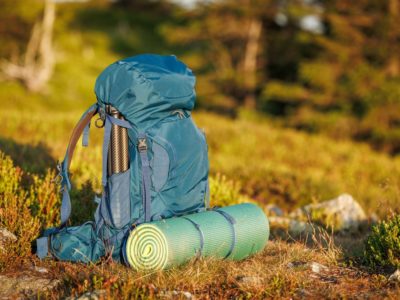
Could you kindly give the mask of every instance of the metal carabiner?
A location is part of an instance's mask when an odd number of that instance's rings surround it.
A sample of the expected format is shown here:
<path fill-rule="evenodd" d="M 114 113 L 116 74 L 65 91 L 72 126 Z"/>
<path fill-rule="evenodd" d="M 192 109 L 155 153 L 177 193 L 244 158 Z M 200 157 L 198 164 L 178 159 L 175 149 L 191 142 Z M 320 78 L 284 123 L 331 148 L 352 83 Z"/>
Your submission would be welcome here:
<path fill-rule="evenodd" d="M 99 117 L 95 122 L 95 126 L 98 128 L 103 128 L 105 126 L 105 122 L 106 116 L 104 108 L 100 107 L 98 113 L 99 113 Z"/>
<path fill-rule="evenodd" d="M 62 170 L 62 166 L 60 162 L 57 162 L 57 166 L 56 167 L 58 171 L 58 174 L 53 178 L 51 182 L 56 183 L 54 184 L 60 185 L 62 183 L 63 179 Z"/>
<path fill-rule="evenodd" d="M 99 117 L 99 118 L 95 120 L 95 126 L 98 128 L 103 128 L 105 125 L 105 121 Z"/>

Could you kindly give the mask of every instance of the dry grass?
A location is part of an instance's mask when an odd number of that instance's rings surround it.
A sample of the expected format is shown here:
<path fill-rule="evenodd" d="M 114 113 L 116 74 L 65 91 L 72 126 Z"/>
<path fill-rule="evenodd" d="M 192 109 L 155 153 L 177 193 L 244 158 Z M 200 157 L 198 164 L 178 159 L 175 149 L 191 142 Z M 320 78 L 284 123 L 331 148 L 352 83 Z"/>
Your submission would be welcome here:
<path fill-rule="evenodd" d="M 367 298 L 386 297 L 394 300 L 400 291 L 400 286 L 392 285 L 383 275 L 372 275 L 359 269 L 342 267 L 329 257 L 320 249 L 307 247 L 301 243 L 289 243 L 282 241 L 271 241 L 263 252 L 243 261 L 239 262 L 204 259 L 193 261 L 186 265 L 175 269 L 150 273 L 136 272 L 122 265 L 110 262 L 103 262 L 86 266 L 61 262 L 47 261 L 40 262 L 35 259 L 26 260 L 16 273 L 12 263 L 4 273 L 15 276 L 31 269 L 32 263 L 48 268 L 51 272 L 48 277 L 62 280 L 63 284 L 59 289 L 42 295 L 51 298 L 58 298 L 62 296 L 79 295 L 91 290 L 105 290 L 104 298 L 121 299 L 166 298 L 172 291 L 189 292 L 197 299 L 224 299 L 303 298 L 319 299 L 324 298 Z M 309 264 L 315 262 L 325 265 L 329 268 L 318 273 L 313 272 Z M 183 294 L 177 294 L 175 299 L 184 299 Z"/>
<path fill-rule="evenodd" d="M 43 111 L 21 112 L 10 109 L 0 112 L 5 125 L 0 128 L 0 150 L 11 156 L 17 167 L 9 167 L 13 164 L 1 157 L 1 164 L 7 163 L 3 173 L 10 177 L 0 177 L 0 224 L 14 232 L 21 240 L 14 245 L 9 245 L 7 253 L 0 253 L 0 273 L 17 276 L 25 272 L 32 272 L 32 265 L 44 266 L 50 270 L 49 277 L 60 279 L 63 283 L 58 289 L 45 295 L 51 298 L 80 294 L 96 289 L 105 289 L 107 298 L 165 298 L 172 290 L 189 292 L 201 299 L 250 298 L 329 298 L 386 297 L 394 299 L 400 288 L 388 282 L 386 276 L 370 274 L 361 266 L 345 267 L 342 261 L 343 253 L 334 245 L 331 235 L 325 232 L 311 237 L 312 247 L 299 242 L 271 241 L 264 252 L 241 262 L 202 260 L 168 271 L 152 273 L 138 273 L 118 264 L 107 262 L 87 266 L 53 261 L 40 261 L 30 254 L 30 244 L 43 228 L 57 223 L 59 198 L 51 179 L 54 174 L 47 169 L 54 166 L 56 160 L 62 158 L 70 132 L 81 111 L 67 113 Z M 399 159 L 374 152 L 364 145 L 343 142 L 337 143 L 328 138 L 275 128 L 264 121 L 253 121 L 245 119 L 234 120 L 203 112 L 195 113 L 195 118 L 199 125 L 206 128 L 210 150 L 213 198 L 214 204 L 225 205 L 246 200 L 250 197 L 261 203 L 277 202 L 288 209 L 312 201 L 323 200 L 343 192 L 350 192 L 371 212 L 379 210 L 381 216 L 398 205 L 400 165 Z M 89 149 L 77 148 L 72 168 L 74 186 L 73 201 L 86 209 L 74 210 L 73 223 L 79 224 L 91 217 L 94 208 L 92 191 L 99 188 L 98 177 L 101 167 L 101 130 L 92 130 Z M 357 236 L 335 237 L 343 246 L 345 253 L 352 249 L 361 249 L 362 239 Z M 318 274 L 313 273 L 308 265 L 311 261 L 329 266 L 328 271 Z M 1 195 L 1 178 L 5 186 Z M 294 262 L 294 268 L 287 265 Z"/>
<path fill-rule="evenodd" d="M 300 133 L 293 130 L 276 128 L 265 120 L 231 119 L 208 113 L 200 112 L 193 115 L 200 127 L 205 128 L 208 140 L 212 175 L 220 173 L 240 184 L 240 192 L 262 203 L 276 203 L 289 210 L 301 205 L 315 201 L 327 200 L 345 192 L 354 196 L 369 213 L 373 212 L 385 217 L 390 210 L 399 211 L 400 184 L 397 179 L 400 175 L 400 159 L 372 151 L 367 145 L 348 142 L 339 142 L 323 136 Z M 12 156 L 13 160 L 26 171 L 45 173 L 48 167 L 54 167 L 56 160 L 62 159 L 72 129 L 84 109 L 62 113 L 58 111 L 47 111 L 44 107 L 42 111 L 22 112 L 11 109 L 0 112 L 4 125 L 0 129 L 0 149 Z M 89 149 L 82 148 L 79 144 L 72 164 L 73 180 L 78 188 L 89 180 L 93 183 L 95 190 L 100 191 L 99 175 L 101 171 L 101 151 L 102 131 L 92 127 Z"/>

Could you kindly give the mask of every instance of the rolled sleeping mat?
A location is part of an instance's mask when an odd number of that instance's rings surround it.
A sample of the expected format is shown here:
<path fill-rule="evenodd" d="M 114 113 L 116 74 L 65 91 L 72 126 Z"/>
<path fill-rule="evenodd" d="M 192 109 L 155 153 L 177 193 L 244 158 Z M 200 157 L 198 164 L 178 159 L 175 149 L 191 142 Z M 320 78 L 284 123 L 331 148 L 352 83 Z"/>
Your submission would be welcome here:
<path fill-rule="evenodd" d="M 124 256 L 128 264 L 136 270 L 156 270 L 165 269 L 180 265 L 196 256 L 222 258 L 241 260 L 262 250 L 265 246 L 269 237 L 269 225 L 268 220 L 261 208 L 254 204 L 246 203 L 193 214 L 142 224 L 135 228 L 127 238 Z"/>

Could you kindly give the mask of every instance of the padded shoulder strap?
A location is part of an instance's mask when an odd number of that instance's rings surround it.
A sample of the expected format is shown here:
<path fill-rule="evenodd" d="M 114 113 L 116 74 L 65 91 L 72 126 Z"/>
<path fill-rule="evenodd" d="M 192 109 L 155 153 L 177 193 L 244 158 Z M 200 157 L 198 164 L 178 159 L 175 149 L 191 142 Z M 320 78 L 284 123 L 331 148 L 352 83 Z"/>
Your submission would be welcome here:
<path fill-rule="evenodd" d="M 87 127 L 91 120 L 93 116 L 97 113 L 98 109 L 98 107 L 97 103 L 89 107 L 89 109 L 84 113 L 79 121 L 73 130 L 72 134 L 71 135 L 66 153 L 63 163 L 63 165 L 65 161 L 67 165 L 67 171 L 69 170 L 74 151 L 75 151 L 76 145 L 85 128 L 86 127 Z"/>
<path fill-rule="evenodd" d="M 71 135 L 64 159 L 62 163 L 59 167 L 62 179 L 61 181 L 63 194 L 62 198 L 61 211 L 61 227 L 68 221 L 71 213 L 71 203 L 69 193 L 70 188 L 71 190 L 71 185 L 68 174 L 71 162 L 77 143 L 85 128 L 88 127 L 92 118 L 98 111 L 98 107 L 97 103 L 89 107 L 89 109 L 84 113 L 75 127 Z"/>

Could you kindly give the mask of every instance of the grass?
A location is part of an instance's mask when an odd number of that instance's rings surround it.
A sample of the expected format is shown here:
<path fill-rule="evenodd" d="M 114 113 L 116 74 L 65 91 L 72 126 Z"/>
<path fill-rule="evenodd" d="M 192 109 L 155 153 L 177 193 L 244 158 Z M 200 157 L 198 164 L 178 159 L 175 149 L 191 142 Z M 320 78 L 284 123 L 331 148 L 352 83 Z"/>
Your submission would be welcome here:
<path fill-rule="evenodd" d="M 314 135 L 281 128 L 267 118 L 242 110 L 236 120 L 206 112 L 199 111 L 193 115 L 199 126 L 205 129 L 209 144 L 212 176 L 218 173 L 238 183 L 241 193 L 261 203 L 275 203 L 288 210 L 310 202 L 326 200 L 345 192 L 351 194 L 370 213 L 376 213 L 383 218 L 392 210 L 396 212 L 400 210 L 399 200 L 400 192 L 400 158 L 386 155 L 372 150 L 365 144 L 335 140 L 320 134 Z M 38 94 L 28 93 L 20 84 L 13 82 L 0 82 L 0 96 L 2 100 L 0 138 L 0 149 L 12 157 L 15 163 L 27 172 L 44 174 L 48 167 L 54 167 L 55 161 L 62 159 L 70 133 L 81 114 L 95 99 L 93 88 L 96 77 L 105 66 L 122 57 L 144 52 L 170 53 L 183 50 L 172 48 L 163 38 L 159 31 L 168 23 L 159 14 L 143 15 L 105 6 L 77 5 L 62 5 L 57 17 L 55 39 L 57 62 L 54 74 L 47 88 Z M 78 147 L 72 166 L 75 182 L 78 188 L 88 181 L 92 182 L 96 192 L 101 188 L 98 179 L 101 161 L 101 146 L 102 132 L 92 127 L 90 150 Z"/>
<path fill-rule="evenodd" d="M 52 271 L 46 277 L 60 279 L 63 283 L 58 289 L 39 295 L 56 299 L 64 296 L 75 295 L 80 295 L 88 291 L 103 290 L 105 298 L 122 299 L 164 298 L 173 291 L 190 293 L 197 299 L 226 299 L 230 298 L 245 299 L 284 298 L 349 298 L 362 297 L 395 299 L 400 291 L 399 287 L 388 283 L 384 276 L 374 275 L 362 270 L 341 266 L 327 256 L 325 251 L 307 248 L 302 243 L 288 243 L 281 241 L 271 241 L 263 252 L 241 262 L 223 261 L 208 259 L 203 259 L 191 262 L 185 266 L 161 272 L 144 273 L 136 272 L 118 264 L 106 261 L 96 265 L 86 265 L 57 262 L 52 261 L 34 262 L 38 265 Z M 13 267 L 2 273 L 12 276 L 18 274 L 17 269 L 21 272 L 29 268 L 29 264 L 15 266 L 12 262 Z M 329 268 L 325 271 L 315 273 L 311 271 L 310 263 L 319 263 Z M 185 299 L 182 294 L 178 294 L 177 299 Z"/>
<path fill-rule="evenodd" d="M 30 244 L 44 227 L 57 224 L 59 200 L 56 187 L 51 185 L 52 169 L 56 160 L 62 158 L 69 134 L 81 111 L 59 112 L 50 110 L 22 112 L 11 108 L 0 113 L 5 125 L 0 130 L 1 150 L 11 156 L 18 166 L 12 168 L 10 159 L 1 158 L 2 163 L 7 165 L 6 174 L 17 174 L 4 182 L 19 182 L 5 196 L 0 194 L 0 210 L 4 212 L 1 223 L 23 239 L 9 249 L 8 255 L 0 255 L 0 271 L 5 274 L 18 273 L 33 264 L 48 267 L 51 271 L 50 277 L 63 279 L 59 290 L 48 292 L 47 297 L 57 298 L 63 295 L 78 294 L 95 289 L 104 289 L 110 298 L 157 298 L 171 290 L 187 291 L 199 298 L 217 298 L 313 297 L 318 298 L 355 297 L 361 289 L 366 296 L 395 298 L 398 288 L 389 284 L 379 275 L 373 275 L 363 268 L 349 268 L 342 264 L 344 254 L 331 243 L 322 243 L 317 247 L 298 242 L 287 242 L 278 239 L 270 242 L 264 252 L 242 262 L 200 260 L 176 269 L 152 274 L 138 273 L 117 264 L 104 261 L 99 264 L 86 266 L 52 261 L 40 262 L 30 254 Z M 241 118 L 234 120 L 205 112 L 196 112 L 194 117 L 200 126 L 205 128 L 209 143 L 212 177 L 211 181 L 212 203 L 225 205 L 252 199 L 260 204 L 274 202 L 290 208 L 315 200 L 322 200 L 346 191 L 352 193 L 369 212 L 377 211 L 383 214 L 396 204 L 398 185 L 394 184 L 381 185 L 395 179 L 399 171 L 399 160 L 374 152 L 364 145 L 346 142 L 335 142 L 335 148 L 330 146 L 334 141 L 329 139 L 277 128 L 264 121 Z M 73 202 L 74 207 L 73 224 L 78 224 L 90 218 L 95 207 L 92 200 L 94 191 L 99 191 L 99 176 L 101 169 L 101 149 L 102 131 L 92 128 L 89 149 L 78 146 L 72 166 L 74 187 Z M 317 262 L 329 266 L 328 274 L 312 274 L 307 262 Z M 391 207 L 374 200 L 376 195 L 380 195 L 382 201 L 393 201 Z M 288 262 L 299 262 L 300 266 L 293 269 L 287 267 Z M 20 221 L 11 226 L 6 221 L 11 219 Z M 16 205 L 4 206 L 11 203 L 8 199 L 14 199 Z"/>
<path fill-rule="evenodd" d="M 92 90 L 96 76 L 107 65 L 120 57 L 146 51 L 166 53 L 171 51 L 148 20 L 119 10 L 115 16 L 105 10 L 85 8 L 77 15 L 66 6 L 59 14 L 56 31 L 57 66 L 48 88 L 39 94 L 30 94 L 16 82 L 0 82 L 0 96 L 2 100 L 0 138 L 0 169 L 0 226 L 5 226 L 19 237 L 18 243 L 7 245 L 6 252 L 0 252 L 0 272 L 12 276 L 18 276 L 36 264 L 50 269 L 49 277 L 61 279 L 63 285 L 43 296 L 54 298 L 79 294 L 96 289 L 104 289 L 109 298 L 159 298 L 173 290 L 190 292 L 200 299 L 252 298 L 324 298 L 385 297 L 395 299 L 399 292 L 399 287 L 388 282 L 385 276 L 373 273 L 362 266 L 348 267 L 354 260 L 342 261 L 348 249 L 338 249 L 328 235 L 325 242 L 310 244 L 276 239 L 270 242 L 264 252 L 241 262 L 200 260 L 172 270 L 148 274 L 135 272 L 123 266 L 107 261 L 86 266 L 52 261 L 40 261 L 31 254 L 31 243 L 43 228 L 58 224 L 60 198 L 52 179 L 56 161 L 62 159 L 71 132 L 81 113 L 95 100 Z M 208 139 L 211 168 L 212 205 L 225 205 L 250 200 L 263 204 L 276 203 L 287 211 L 310 202 L 326 200 L 345 192 L 354 196 L 369 214 L 375 213 L 384 218 L 390 211 L 399 212 L 400 177 L 400 159 L 377 152 L 364 144 L 337 140 L 321 135 L 313 135 L 279 127 L 273 122 L 256 114 L 243 111 L 234 119 L 203 111 L 196 111 L 193 116 L 199 127 L 204 128 Z M 89 148 L 77 147 L 72 164 L 73 200 L 72 224 L 79 224 L 92 217 L 94 208 L 93 195 L 100 190 L 102 131 L 92 126 Z M 360 255 L 362 240 L 351 236 L 334 238 L 343 242 Z M 330 267 L 326 274 L 313 274 L 308 266 L 308 262 L 317 262 Z M 157 41 L 157 45 L 140 43 L 144 40 Z M 297 267 L 288 268 L 290 261 Z M 129 41 L 123 41 L 123 36 L 129 36 Z M 122 25 L 120 19 L 127 19 Z"/>
<path fill-rule="evenodd" d="M 286 243 L 274 242 L 269 245 L 268 250 L 243 262 L 224 262 L 209 259 L 205 260 L 193 261 L 184 267 L 170 270 L 165 272 L 145 273 L 129 271 L 118 265 L 113 264 L 102 270 L 93 266 L 91 270 L 98 274 L 95 278 L 102 278 L 102 282 L 97 282 L 96 289 L 101 289 L 116 273 L 119 280 L 125 282 L 121 285 L 111 285 L 109 290 L 116 298 L 120 297 L 124 298 L 135 297 L 136 291 L 131 287 L 145 287 L 141 292 L 148 296 L 153 296 L 172 289 L 179 291 L 187 291 L 200 298 L 209 297 L 224 299 L 231 297 L 256 298 L 294 295 L 298 288 L 311 286 L 306 276 L 307 270 L 297 270 L 284 272 L 288 263 L 295 260 L 307 261 L 316 260 L 327 263 L 323 256 L 312 250 L 305 249 L 302 245 L 296 244 L 289 247 Z M 81 293 L 78 286 L 77 294 Z M 96 285 L 93 281 L 92 285 Z"/>
<path fill-rule="evenodd" d="M 343 141 L 338 142 L 332 139 L 322 136 L 309 135 L 289 129 L 276 128 L 265 120 L 256 122 L 245 118 L 232 119 L 205 112 L 196 112 L 194 117 L 200 127 L 204 128 L 208 139 L 212 175 L 220 173 L 230 179 L 240 183 L 240 192 L 249 196 L 261 203 L 277 203 L 288 210 L 315 201 L 327 200 L 345 192 L 353 195 L 369 213 L 374 212 L 381 216 L 387 215 L 391 210 L 399 211 L 399 199 L 400 183 L 397 179 L 400 175 L 400 160 L 371 150 L 367 145 Z M 10 155 L 25 171 L 44 173 L 47 167 L 55 167 L 55 161 L 62 159 L 72 128 L 84 109 L 65 112 L 44 109 L 27 112 L 10 109 L 0 112 L 4 125 L 0 129 L 0 142 L 3 152 Z M 101 167 L 101 151 L 102 131 L 93 127 L 91 131 L 90 144 L 88 149 L 78 146 L 72 165 L 73 178 L 78 187 L 90 179 L 98 191 L 100 187 L 99 178 Z M 32 157 L 40 157 L 39 162 Z"/>
<path fill-rule="evenodd" d="M 386 215 L 390 209 L 399 210 L 399 191 L 400 160 L 373 151 L 367 145 L 348 142 L 339 142 L 323 136 L 309 135 L 292 130 L 276 128 L 266 120 L 260 119 L 240 118 L 233 121 L 219 116 L 206 113 L 199 113 L 194 116 L 199 125 L 205 129 L 210 147 L 211 173 L 220 172 L 233 179 L 238 180 L 242 183 L 242 191 L 262 203 L 277 203 L 289 209 L 311 202 L 325 200 L 335 197 L 340 194 L 346 192 L 354 196 L 369 213 L 376 212 L 382 216 Z"/>

